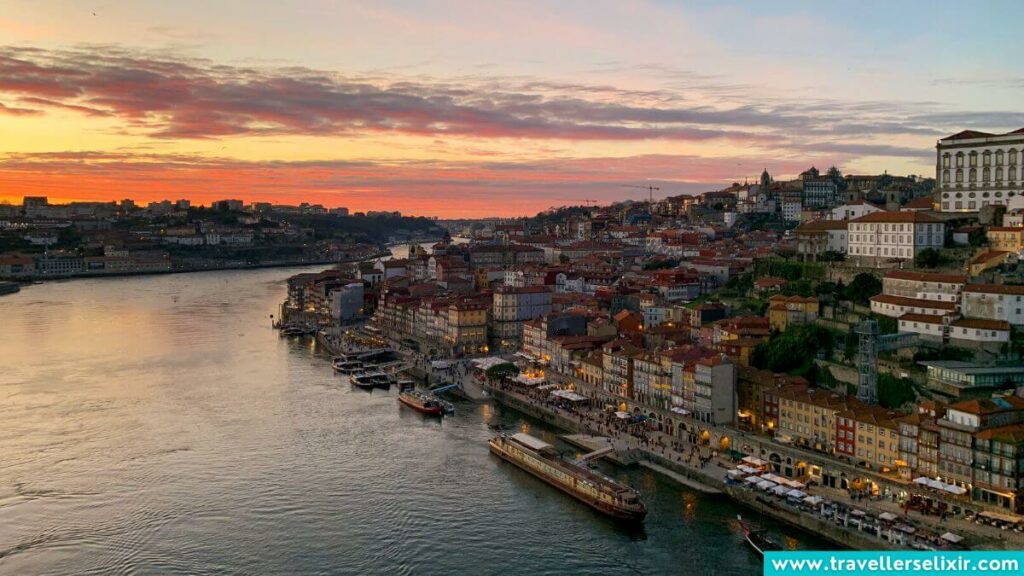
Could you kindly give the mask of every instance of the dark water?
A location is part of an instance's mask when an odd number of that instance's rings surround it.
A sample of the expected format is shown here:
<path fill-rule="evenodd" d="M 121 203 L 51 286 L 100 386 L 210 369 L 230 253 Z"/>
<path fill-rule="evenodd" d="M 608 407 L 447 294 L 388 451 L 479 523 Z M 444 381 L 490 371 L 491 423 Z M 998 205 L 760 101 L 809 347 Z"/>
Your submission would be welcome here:
<path fill-rule="evenodd" d="M 641 489 L 652 512 L 642 531 L 623 528 L 488 454 L 486 443 L 493 425 L 547 432 L 513 412 L 491 406 L 459 403 L 457 415 L 441 422 L 398 408 L 393 392 L 366 393 L 349 387 L 308 340 L 283 340 L 269 328 L 269 317 L 284 294 L 283 281 L 294 269 L 68 281 L 27 287 L 18 294 L 0 298 L 0 574 L 753 574 L 761 563 L 739 540 L 733 504 L 696 496 L 644 471 L 612 471 Z"/>

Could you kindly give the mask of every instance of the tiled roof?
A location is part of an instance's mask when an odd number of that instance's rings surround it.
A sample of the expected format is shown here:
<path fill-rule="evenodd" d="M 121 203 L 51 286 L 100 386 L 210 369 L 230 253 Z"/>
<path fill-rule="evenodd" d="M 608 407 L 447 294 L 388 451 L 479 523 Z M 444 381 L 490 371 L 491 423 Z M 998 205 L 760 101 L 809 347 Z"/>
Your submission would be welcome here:
<path fill-rule="evenodd" d="M 962 318 L 951 323 L 952 326 L 975 329 L 990 330 L 1009 331 L 1010 327 L 1009 322 L 998 320 Z"/>
<path fill-rule="evenodd" d="M 944 316 L 938 315 L 920 314 L 906 313 L 898 319 L 902 321 L 916 322 L 932 324 L 942 324 Z"/>
<path fill-rule="evenodd" d="M 1018 295 L 1024 295 L 1024 285 L 987 284 L 969 284 L 964 287 L 964 292 Z"/>
<path fill-rule="evenodd" d="M 965 284 L 969 278 L 965 275 L 927 273 L 904 270 L 891 270 L 885 273 L 885 278 L 901 280 L 908 280 L 924 282 L 950 283 L 959 284 Z"/>
<path fill-rule="evenodd" d="M 883 212 L 879 211 L 865 215 L 850 221 L 854 223 L 942 223 L 937 219 L 920 212 Z"/>
<path fill-rule="evenodd" d="M 869 298 L 873 302 L 879 302 L 885 304 L 891 304 L 899 306 L 910 306 L 930 309 L 949 310 L 954 310 L 957 305 L 953 302 L 946 302 L 897 296 L 891 295 L 881 294 Z"/>

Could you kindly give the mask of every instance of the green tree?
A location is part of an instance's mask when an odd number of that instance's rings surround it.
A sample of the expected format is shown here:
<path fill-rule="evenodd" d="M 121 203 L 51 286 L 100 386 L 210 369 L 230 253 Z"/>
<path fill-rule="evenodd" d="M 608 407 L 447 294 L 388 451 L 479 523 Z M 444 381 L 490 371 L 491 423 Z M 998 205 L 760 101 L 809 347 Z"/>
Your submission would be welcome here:
<path fill-rule="evenodd" d="M 916 267 L 923 268 L 937 268 L 943 261 L 942 254 L 937 250 L 933 248 L 927 248 L 916 254 L 914 261 Z"/>
<path fill-rule="evenodd" d="M 496 381 L 506 378 L 510 378 L 518 374 L 519 371 L 517 366 L 513 363 L 505 362 L 506 363 L 497 364 L 487 369 L 485 374 L 489 381 Z"/>
<path fill-rule="evenodd" d="M 843 291 L 843 298 L 845 299 L 864 306 L 869 305 L 869 299 L 882 291 L 882 282 L 872 274 L 866 273 L 860 273 L 854 279 Z"/>
<path fill-rule="evenodd" d="M 890 374 L 878 374 L 878 388 L 879 404 L 885 408 L 896 409 L 908 402 L 914 401 L 917 396 L 911 379 L 907 378 L 899 378 Z"/>

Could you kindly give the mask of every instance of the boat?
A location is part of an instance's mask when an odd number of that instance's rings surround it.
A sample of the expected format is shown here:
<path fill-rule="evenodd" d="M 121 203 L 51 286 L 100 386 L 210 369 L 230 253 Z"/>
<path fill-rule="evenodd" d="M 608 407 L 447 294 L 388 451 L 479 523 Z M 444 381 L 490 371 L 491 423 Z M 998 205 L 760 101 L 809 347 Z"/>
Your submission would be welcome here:
<path fill-rule="evenodd" d="M 355 374 L 363 371 L 364 366 L 361 362 L 355 361 L 346 361 L 342 359 L 335 359 L 332 363 L 332 368 L 337 372 L 344 374 Z"/>
<path fill-rule="evenodd" d="M 525 433 L 518 433 L 511 435 L 502 434 L 489 440 L 490 451 L 503 459 L 532 474 L 602 513 L 614 518 L 634 522 L 641 522 L 647 514 L 647 509 L 640 499 L 638 491 L 591 469 L 580 463 L 569 462 L 558 456 L 552 445 Z"/>
<path fill-rule="evenodd" d="M 441 401 L 435 396 L 412 390 L 401 391 L 398 398 L 401 403 L 422 413 L 430 415 L 440 415 L 444 413 L 444 407 Z"/>
<path fill-rule="evenodd" d="M 379 371 L 374 371 L 368 375 L 372 380 L 376 387 L 388 388 L 397 381 L 394 377 L 386 373 Z"/>
<path fill-rule="evenodd" d="M 350 381 L 352 384 L 360 388 L 368 390 L 378 386 L 376 375 L 374 373 L 360 372 L 362 373 L 355 374 L 351 376 Z"/>
<path fill-rule="evenodd" d="M 18 283 L 14 282 L 0 282 L 0 295 L 12 294 L 20 291 L 20 287 Z"/>
<path fill-rule="evenodd" d="M 765 529 L 761 528 L 755 528 L 745 522 L 739 514 L 737 518 L 740 524 L 745 540 L 759 555 L 763 556 L 765 552 L 778 551 L 783 550 L 780 545 L 770 538 Z"/>

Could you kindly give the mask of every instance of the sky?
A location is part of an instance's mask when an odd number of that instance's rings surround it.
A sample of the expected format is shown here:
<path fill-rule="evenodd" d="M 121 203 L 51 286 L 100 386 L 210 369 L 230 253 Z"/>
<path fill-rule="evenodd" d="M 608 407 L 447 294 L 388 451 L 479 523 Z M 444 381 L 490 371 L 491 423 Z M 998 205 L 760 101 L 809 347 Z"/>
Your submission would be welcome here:
<path fill-rule="evenodd" d="M 855 2 L 486 1 L 184 0 L 0 0 L 0 201 L 19 203 L 24 195 L 47 195 L 52 201 L 187 198 L 200 203 L 226 198 L 294 204 L 304 202 L 441 217 L 518 216 L 557 206 L 646 198 L 652 185 L 658 197 L 711 190 L 758 177 L 764 168 L 777 178 L 792 177 L 808 167 L 838 166 L 844 173 L 934 174 L 935 140 L 967 128 L 1002 133 L 1024 127 L 1024 80 L 1019 31 L 1024 18 L 1024 2 L 859 1 Z"/>

